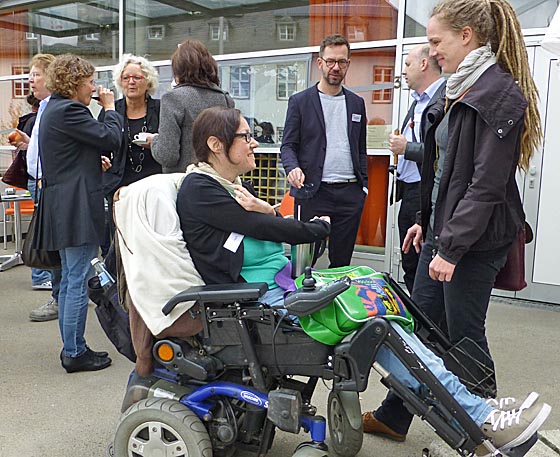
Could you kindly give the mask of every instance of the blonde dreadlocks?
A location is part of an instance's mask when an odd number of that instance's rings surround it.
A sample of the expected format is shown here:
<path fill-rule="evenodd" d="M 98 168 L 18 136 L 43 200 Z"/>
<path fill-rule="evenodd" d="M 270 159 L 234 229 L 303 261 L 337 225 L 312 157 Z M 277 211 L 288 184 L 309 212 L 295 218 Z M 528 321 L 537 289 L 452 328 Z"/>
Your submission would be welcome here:
<path fill-rule="evenodd" d="M 480 46 L 490 43 L 493 51 L 496 55 L 498 63 L 502 69 L 510 73 L 517 82 L 528 103 L 521 140 L 521 151 L 518 166 L 527 171 L 531 157 L 542 141 L 542 133 L 541 122 L 537 107 L 538 97 L 538 92 L 529 70 L 528 58 L 520 24 L 514 10 L 507 0 L 444 0 L 435 6 L 431 14 L 446 22 L 454 31 L 459 31 L 468 26 L 472 28 L 480 42 Z"/>

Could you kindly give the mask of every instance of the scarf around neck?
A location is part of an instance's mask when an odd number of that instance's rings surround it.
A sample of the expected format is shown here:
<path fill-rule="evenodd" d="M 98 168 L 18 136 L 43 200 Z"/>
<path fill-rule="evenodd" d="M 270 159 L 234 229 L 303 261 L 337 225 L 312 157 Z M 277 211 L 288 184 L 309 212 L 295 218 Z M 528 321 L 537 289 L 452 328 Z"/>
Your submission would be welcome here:
<path fill-rule="evenodd" d="M 234 185 L 241 185 L 242 183 L 240 177 L 236 177 L 235 181 L 231 182 L 225 178 L 220 175 L 210 164 L 203 162 L 198 162 L 197 164 L 193 164 L 189 165 L 186 171 L 186 174 L 195 173 L 203 174 L 211 177 L 217 181 L 232 195 L 234 194 Z"/>
<path fill-rule="evenodd" d="M 459 65 L 456 72 L 451 75 L 447 82 L 446 96 L 452 100 L 456 99 L 466 91 L 471 88 L 484 72 L 497 61 L 494 53 L 492 52 L 490 44 L 489 43 L 470 52 Z"/>

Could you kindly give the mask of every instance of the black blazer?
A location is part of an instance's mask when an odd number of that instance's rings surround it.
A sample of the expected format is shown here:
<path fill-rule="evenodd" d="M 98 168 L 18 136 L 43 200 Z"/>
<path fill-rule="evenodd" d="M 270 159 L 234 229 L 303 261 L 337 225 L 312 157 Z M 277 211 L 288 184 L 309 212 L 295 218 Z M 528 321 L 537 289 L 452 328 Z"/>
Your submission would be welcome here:
<path fill-rule="evenodd" d="M 319 218 L 309 222 L 304 222 L 252 211 L 244 210 L 222 185 L 210 176 L 192 172 L 185 178 L 177 196 L 177 209 L 185 241 L 195 266 L 207 284 L 220 284 L 245 281 L 240 275 L 243 263 L 244 252 L 242 243 L 234 253 L 223 246 L 233 232 L 261 240 L 298 244 L 316 241 L 324 239 L 330 233 L 330 225 Z"/>
<path fill-rule="evenodd" d="M 104 155 L 109 155 L 112 151 L 112 159 L 111 157 L 112 166 L 107 171 L 103 173 L 103 190 L 105 196 L 111 197 L 120 186 L 124 176 L 127 161 L 128 147 L 128 134 L 124 129 L 126 114 L 126 103 L 124 98 L 115 101 L 115 110 L 122 118 L 121 120 L 123 124 L 121 147 L 117 150 L 109 151 Z M 148 133 L 157 133 L 159 128 L 160 100 L 152 98 L 148 96 L 147 104 L 146 123 Z M 99 114 L 98 121 L 103 122 L 105 118 L 105 111 L 103 110 Z"/>
<path fill-rule="evenodd" d="M 297 198 L 310 198 L 319 188 L 322 176 L 327 144 L 324 117 L 317 86 L 314 86 L 292 96 L 289 100 L 281 148 L 281 159 L 287 175 L 295 167 L 300 167 L 306 176 L 305 183 L 312 183 L 313 187 L 307 192 L 292 187 L 290 193 Z M 354 172 L 361 186 L 366 188 L 368 184 L 366 158 L 366 130 L 367 120 L 364 99 L 343 87 L 343 91 L 346 98 L 348 134 Z"/>
<path fill-rule="evenodd" d="M 55 250 L 87 244 L 98 244 L 103 237 L 105 219 L 101 175 L 101 150 L 119 149 L 121 140 L 122 122 L 120 116 L 114 111 L 107 111 L 104 123 L 94 119 L 88 107 L 79 102 L 67 99 L 57 94 L 53 94 L 41 118 L 39 137 L 39 147 L 42 170 L 42 191 L 37 217 L 37 230 L 35 234 L 34 247 Z"/>

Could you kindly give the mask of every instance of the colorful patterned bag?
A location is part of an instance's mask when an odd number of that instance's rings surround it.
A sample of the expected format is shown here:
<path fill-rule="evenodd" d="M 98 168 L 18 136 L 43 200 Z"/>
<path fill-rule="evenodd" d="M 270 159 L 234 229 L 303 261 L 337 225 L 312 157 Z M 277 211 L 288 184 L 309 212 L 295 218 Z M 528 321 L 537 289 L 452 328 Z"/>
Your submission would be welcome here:
<path fill-rule="evenodd" d="M 328 345 L 336 345 L 346 336 L 356 330 L 368 320 L 376 317 L 383 316 L 390 320 L 397 320 L 407 331 L 412 332 L 414 328 L 414 322 L 412 317 L 401 300 L 384 279 L 382 274 L 368 267 L 362 266 L 351 266 L 322 270 L 315 270 L 311 272 L 318 286 L 327 283 L 348 275 L 352 281 L 350 288 L 335 298 L 331 304 L 309 316 L 301 317 L 299 321 L 304 331 L 314 339 Z M 296 278 L 296 286 L 301 287 L 304 276 Z"/>

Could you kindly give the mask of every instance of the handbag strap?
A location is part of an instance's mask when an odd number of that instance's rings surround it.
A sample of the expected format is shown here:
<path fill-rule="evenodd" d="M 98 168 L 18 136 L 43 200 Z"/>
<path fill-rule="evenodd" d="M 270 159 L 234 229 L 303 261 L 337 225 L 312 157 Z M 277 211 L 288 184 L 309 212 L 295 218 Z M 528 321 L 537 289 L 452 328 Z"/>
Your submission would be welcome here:
<path fill-rule="evenodd" d="M 39 151 L 38 156 L 36 170 L 36 183 L 34 192 L 33 199 L 35 206 L 37 206 L 39 202 L 38 201 L 38 192 L 39 180 L 38 176 L 40 157 L 40 153 Z"/>

